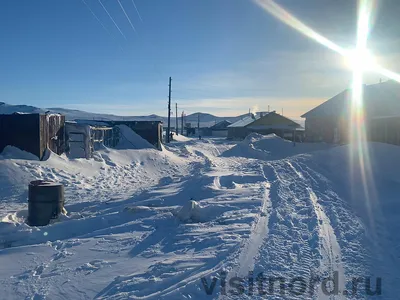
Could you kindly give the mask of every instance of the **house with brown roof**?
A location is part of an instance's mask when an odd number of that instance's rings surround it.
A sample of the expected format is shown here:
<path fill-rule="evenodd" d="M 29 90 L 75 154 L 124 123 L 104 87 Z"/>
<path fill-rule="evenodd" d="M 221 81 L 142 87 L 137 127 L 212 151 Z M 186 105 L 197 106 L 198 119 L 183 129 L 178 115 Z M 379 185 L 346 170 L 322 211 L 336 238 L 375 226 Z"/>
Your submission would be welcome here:
<path fill-rule="evenodd" d="M 271 134 L 273 133 L 283 138 L 293 139 L 293 137 L 297 131 L 302 128 L 299 124 L 288 118 L 276 113 L 275 111 L 271 111 L 273 112 L 260 113 L 258 118 L 252 114 L 228 126 L 228 139 L 243 139 L 249 134 L 255 132 L 264 135 Z"/>

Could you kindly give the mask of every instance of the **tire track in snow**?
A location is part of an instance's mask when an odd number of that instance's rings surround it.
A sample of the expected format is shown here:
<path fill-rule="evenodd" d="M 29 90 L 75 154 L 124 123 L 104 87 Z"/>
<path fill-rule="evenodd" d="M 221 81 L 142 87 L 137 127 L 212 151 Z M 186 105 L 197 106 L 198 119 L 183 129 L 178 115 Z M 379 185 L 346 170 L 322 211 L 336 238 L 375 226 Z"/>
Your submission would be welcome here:
<path fill-rule="evenodd" d="M 319 228 L 319 232 L 321 243 L 322 260 L 320 269 L 322 274 L 332 276 L 334 272 L 338 272 L 339 291 L 344 291 L 345 275 L 342 263 L 341 256 L 341 250 L 336 236 L 330 223 L 329 219 L 326 215 L 322 207 L 318 203 L 318 198 L 312 190 L 308 188 L 310 194 L 310 198 L 314 205 L 314 209 L 316 214 L 318 218 Z M 332 297 L 325 295 L 322 291 L 322 289 L 318 288 L 318 299 L 332 299 Z M 344 298 L 339 295 L 337 297 L 333 297 L 333 299 L 340 299 Z"/>
<path fill-rule="evenodd" d="M 259 215 L 256 218 L 252 226 L 249 238 L 245 241 L 243 246 L 241 246 L 239 255 L 237 259 L 238 265 L 227 274 L 226 281 L 227 283 L 232 278 L 236 276 L 242 278 L 244 278 L 255 269 L 255 265 L 260 253 L 260 249 L 264 242 L 268 238 L 269 228 L 268 226 L 269 222 L 269 210 L 271 206 L 269 195 L 270 184 L 267 180 L 264 170 L 263 165 L 259 165 L 262 177 L 266 180 L 260 184 L 262 199 L 261 210 Z M 229 296 L 221 294 L 219 298 L 222 299 L 229 299 Z"/>
<path fill-rule="evenodd" d="M 269 194 L 269 187 L 270 187 L 263 169 L 263 165 L 259 165 L 261 176 L 266 180 L 260 184 L 260 188 L 262 199 L 261 210 L 252 227 L 250 236 L 243 246 L 238 258 L 239 266 L 229 274 L 228 273 L 227 282 L 231 278 L 233 274 L 243 277 L 247 275 L 249 271 L 253 270 L 255 265 L 256 259 L 259 253 L 259 249 L 268 235 L 268 224 L 269 220 L 268 215 L 268 208 L 270 207 Z M 215 166 L 211 158 L 205 153 L 198 150 L 193 151 L 196 155 L 205 159 L 204 165 L 206 169 L 210 169 L 210 166 L 215 168 Z M 215 176 L 213 184 L 217 188 L 222 189 L 219 176 Z M 214 144 L 210 144 L 217 153 L 212 154 L 221 155 L 218 149 Z"/>
<path fill-rule="evenodd" d="M 268 216 L 269 200 L 269 196 L 268 191 L 269 187 L 269 183 L 263 183 L 261 188 L 263 195 L 263 201 L 260 214 L 257 219 L 254 223 L 251 232 L 250 236 L 243 249 L 239 256 L 239 267 L 237 271 L 237 275 L 243 278 L 248 275 L 248 272 L 254 270 L 256 260 L 259 253 L 259 249 L 266 238 L 267 240 L 268 232 L 268 224 L 269 220 Z"/>
<path fill-rule="evenodd" d="M 308 282 L 318 274 L 319 268 L 318 258 L 320 257 L 318 238 L 317 216 L 315 215 L 309 194 L 304 185 L 304 179 L 300 178 L 301 173 L 296 173 L 292 167 L 286 163 L 287 160 L 270 161 L 264 165 L 264 171 L 270 183 L 270 192 L 271 210 L 269 218 L 269 231 L 268 240 L 263 244 L 254 274 L 259 274 L 261 271 L 268 280 L 272 278 L 283 278 L 286 286 L 283 291 L 277 286 L 273 287 L 273 291 L 270 291 L 269 280 L 264 283 L 264 292 L 268 291 L 268 299 L 310 299 L 315 298 L 315 289 L 308 288 Z M 307 284 L 307 288 L 301 296 L 292 293 L 288 284 L 295 278 L 303 278 Z"/>
<path fill-rule="evenodd" d="M 293 160 L 270 161 L 265 167 L 265 171 L 270 182 L 270 195 L 272 210 L 270 215 L 268 240 L 261 249 L 261 253 L 254 274 L 261 272 L 267 273 L 269 277 L 284 276 L 287 284 L 294 278 L 299 276 L 307 281 L 307 285 L 310 278 L 310 283 L 305 292 L 301 297 L 292 294 L 286 289 L 285 299 L 343 299 L 344 295 L 325 295 L 319 282 L 310 285 L 314 278 L 326 279 L 332 277 L 334 272 L 338 272 L 339 291 L 343 291 L 345 282 L 344 275 L 344 269 L 341 258 L 341 250 L 330 220 L 320 204 L 315 189 L 321 187 L 324 191 L 327 185 L 322 176 L 317 173 L 312 176 Z M 282 299 L 278 289 L 274 289 L 274 294 L 270 295 L 270 299 Z M 328 292 L 332 288 L 328 285 Z"/>
<path fill-rule="evenodd" d="M 324 211 L 322 206 L 318 203 L 318 198 L 314 191 L 306 184 L 306 188 L 309 194 L 309 196 L 313 205 L 314 211 L 317 217 L 318 221 L 320 244 L 322 256 L 320 267 L 321 274 L 326 278 L 329 276 L 333 276 L 334 272 L 338 272 L 339 291 L 345 291 L 345 274 L 341 257 L 341 249 L 329 219 Z M 331 296 L 325 295 L 320 286 L 317 288 L 318 292 L 318 299 L 344 299 L 343 295 Z M 302 173 L 303 170 L 296 169 L 290 161 L 287 161 L 288 166 L 296 173 L 301 180 L 306 180 Z"/>

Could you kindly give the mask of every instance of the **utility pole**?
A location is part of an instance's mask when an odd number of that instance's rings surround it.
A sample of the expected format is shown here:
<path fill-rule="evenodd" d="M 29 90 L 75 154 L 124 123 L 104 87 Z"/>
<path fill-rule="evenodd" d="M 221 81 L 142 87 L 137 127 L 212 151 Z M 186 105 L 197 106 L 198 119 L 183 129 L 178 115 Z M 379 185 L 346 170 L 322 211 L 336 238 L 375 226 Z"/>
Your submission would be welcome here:
<path fill-rule="evenodd" d="M 198 130 L 199 140 L 200 138 L 200 113 L 198 113 L 198 124 L 197 128 L 198 126 Z"/>
<path fill-rule="evenodd" d="M 268 112 L 270 112 L 270 106 L 268 104 Z"/>
<path fill-rule="evenodd" d="M 178 135 L 178 111 L 177 102 L 176 105 L 176 135 Z"/>
<path fill-rule="evenodd" d="M 173 78 L 169 77 L 169 93 L 168 110 L 168 121 L 167 134 L 166 132 L 167 138 L 167 143 L 171 142 L 170 141 L 170 124 L 171 108 L 171 83 L 172 79 Z"/>
<path fill-rule="evenodd" d="M 181 135 L 185 134 L 184 133 L 184 111 L 182 111 L 181 120 Z"/>

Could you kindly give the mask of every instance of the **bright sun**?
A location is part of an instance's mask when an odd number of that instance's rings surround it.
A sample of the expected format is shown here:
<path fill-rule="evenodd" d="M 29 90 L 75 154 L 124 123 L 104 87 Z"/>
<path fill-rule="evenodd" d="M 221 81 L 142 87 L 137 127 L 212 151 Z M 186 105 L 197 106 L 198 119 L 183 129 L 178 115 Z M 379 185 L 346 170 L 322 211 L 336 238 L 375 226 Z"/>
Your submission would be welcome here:
<path fill-rule="evenodd" d="M 366 49 L 358 50 L 359 49 L 356 49 L 348 51 L 348 53 L 345 57 L 346 64 L 351 70 L 356 71 L 370 71 L 374 70 L 377 65 L 376 60 L 372 54 L 371 53 L 371 52 Z"/>

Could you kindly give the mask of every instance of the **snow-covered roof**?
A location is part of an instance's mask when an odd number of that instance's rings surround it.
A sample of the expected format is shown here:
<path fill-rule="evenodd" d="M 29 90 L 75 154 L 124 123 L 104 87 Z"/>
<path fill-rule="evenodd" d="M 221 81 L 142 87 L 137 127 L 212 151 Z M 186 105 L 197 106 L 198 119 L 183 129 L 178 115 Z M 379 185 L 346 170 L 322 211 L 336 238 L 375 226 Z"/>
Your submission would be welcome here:
<path fill-rule="evenodd" d="M 210 127 L 210 129 L 226 129 L 229 125 L 233 124 L 229 121 L 227 120 L 223 120 Z"/>
<path fill-rule="evenodd" d="M 228 126 L 228 128 L 237 127 L 244 127 L 250 124 L 256 120 L 255 118 L 251 116 L 248 116 Z"/>
<path fill-rule="evenodd" d="M 300 125 L 296 124 L 298 125 L 292 124 L 294 125 L 281 124 L 277 124 L 275 125 L 258 125 L 248 126 L 247 128 L 256 130 L 275 129 L 292 130 L 296 130 L 301 129 Z"/>

